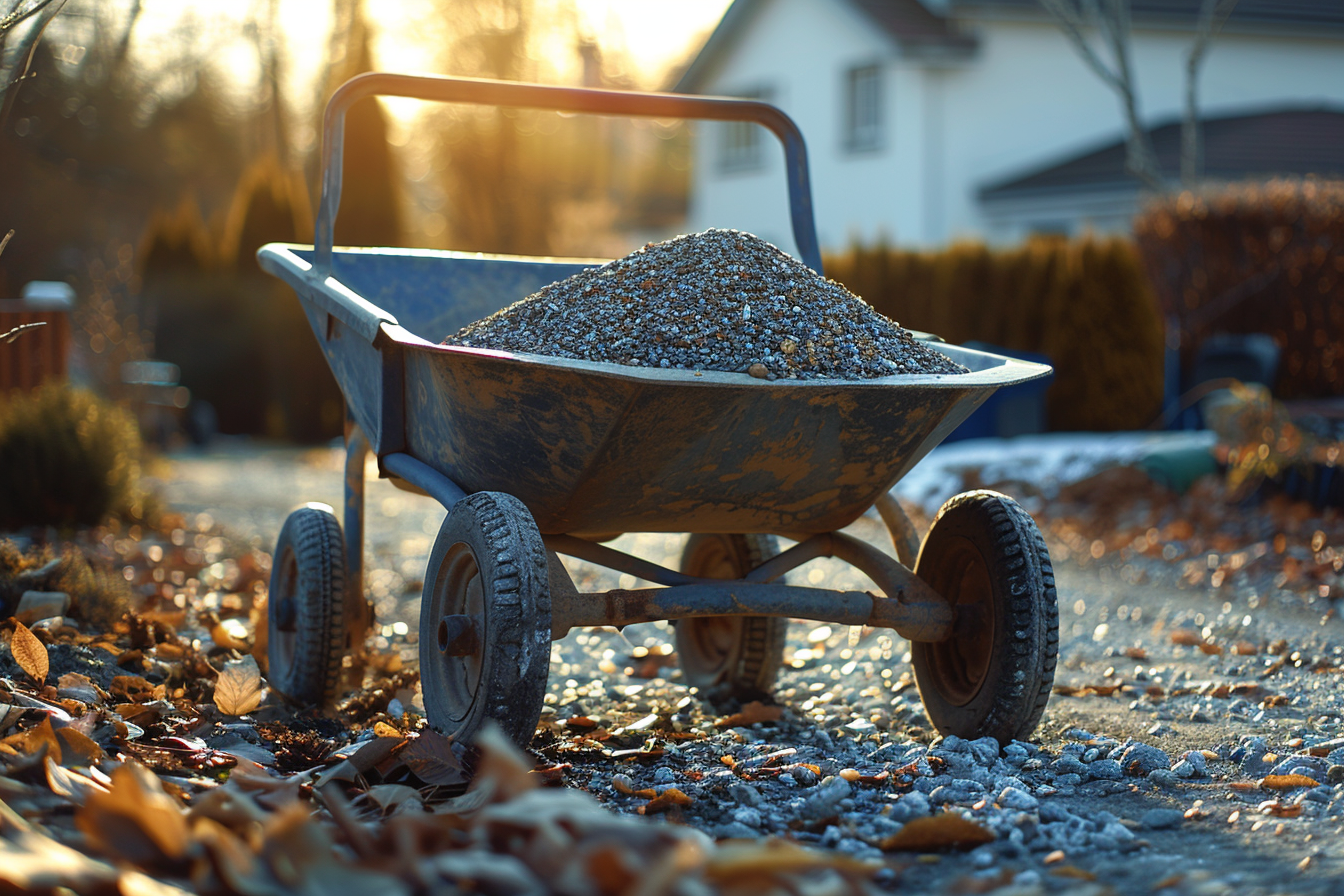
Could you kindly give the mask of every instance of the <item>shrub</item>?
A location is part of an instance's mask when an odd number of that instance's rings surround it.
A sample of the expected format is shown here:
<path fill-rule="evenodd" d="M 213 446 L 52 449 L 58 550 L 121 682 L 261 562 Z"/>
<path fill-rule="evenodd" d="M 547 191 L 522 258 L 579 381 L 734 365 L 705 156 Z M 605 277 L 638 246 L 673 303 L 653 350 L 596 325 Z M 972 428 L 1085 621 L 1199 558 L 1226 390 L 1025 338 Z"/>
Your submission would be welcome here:
<path fill-rule="evenodd" d="M 0 530 L 36 525 L 64 528 L 96 524 L 111 514 L 139 517 L 144 513 L 144 496 L 140 484 L 142 442 L 132 415 L 89 392 L 54 383 L 28 394 L 12 393 L 0 407 Z"/>
<path fill-rule="evenodd" d="M 1344 396 L 1344 182 L 1308 178 L 1226 185 L 1197 192 L 1183 192 L 1150 202 L 1135 223 L 1136 239 L 1164 314 L 1180 323 L 1182 359 L 1187 363 L 1200 342 L 1213 333 L 1269 333 L 1282 351 L 1275 393 L 1282 398 Z"/>
<path fill-rule="evenodd" d="M 1159 413 L 1162 398 L 1163 324 L 1132 243 L 1120 238 L 1085 237 L 1077 240 L 1038 237 L 1012 249 L 993 249 L 979 243 L 960 243 L 935 251 L 902 250 L 883 245 L 857 248 L 825 259 L 826 272 L 888 316 L 913 329 L 933 332 L 955 344 L 977 339 L 1013 350 L 1042 353 L 1052 359 L 1056 374 L 1046 398 L 1049 426 L 1058 430 L 1115 430 L 1147 427 Z"/>

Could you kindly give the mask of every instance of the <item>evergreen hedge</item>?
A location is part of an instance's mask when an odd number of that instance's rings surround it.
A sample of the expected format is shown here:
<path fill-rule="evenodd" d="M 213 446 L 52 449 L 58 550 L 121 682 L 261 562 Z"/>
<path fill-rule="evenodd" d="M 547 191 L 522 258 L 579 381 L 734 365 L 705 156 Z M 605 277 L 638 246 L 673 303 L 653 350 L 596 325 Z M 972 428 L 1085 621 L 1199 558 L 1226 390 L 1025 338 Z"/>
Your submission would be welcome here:
<path fill-rule="evenodd" d="M 1056 371 L 1046 401 L 1050 429 L 1100 431 L 1146 428 L 1160 414 L 1163 382 L 1163 325 L 1133 243 L 1118 237 L 1087 237 L 1076 239 L 1036 238 L 1014 248 L 994 248 L 966 241 L 935 251 L 906 250 L 880 244 L 828 256 L 824 261 L 826 273 L 907 328 L 935 333 L 953 344 L 976 339 L 1014 350 L 1040 353 L 1050 358 Z"/>

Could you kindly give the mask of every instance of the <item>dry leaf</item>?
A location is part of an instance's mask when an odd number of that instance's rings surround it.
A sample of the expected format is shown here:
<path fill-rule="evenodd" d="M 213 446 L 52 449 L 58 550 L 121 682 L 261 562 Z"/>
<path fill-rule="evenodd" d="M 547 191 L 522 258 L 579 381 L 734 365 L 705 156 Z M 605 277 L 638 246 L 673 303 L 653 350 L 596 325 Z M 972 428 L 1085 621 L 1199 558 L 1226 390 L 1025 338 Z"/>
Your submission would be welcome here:
<path fill-rule="evenodd" d="M 98 891 L 114 882 L 118 873 L 111 865 L 91 858 L 40 833 L 7 805 L 0 801 L 0 824 L 5 830 L 5 836 L 0 838 L 0 867 L 4 882 L 23 892 L 48 892 L 60 887 L 79 893 Z"/>
<path fill-rule="evenodd" d="M 75 813 L 76 826 L 88 837 L 91 844 L 101 852 L 140 865 L 154 864 L 163 861 L 175 862 L 185 856 L 190 843 L 186 820 L 176 802 L 165 792 L 156 775 L 142 766 L 129 762 L 112 771 L 110 792 L 106 793 L 89 792 L 84 806 Z"/>
<path fill-rule="evenodd" d="M 369 788 L 364 794 L 365 798 L 374 803 L 384 813 L 399 809 L 412 800 L 416 809 L 423 809 L 419 792 L 413 788 L 403 784 L 381 784 Z"/>
<path fill-rule="evenodd" d="M 663 813 L 675 808 L 683 807 L 693 803 L 693 799 L 677 788 L 670 788 L 651 800 L 644 806 L 636 810 L 641 814 L 645 815 Z"/>
<path fill-rule="evenodd" d="M 881 842 L 880 847 L 886 851 L 932 852 L 952 849 L 967 850 L 983 844 L 990 843 L 996 839 L 994 834 L 979 824 L 953 812 L 944 812 L 931 817 L 914 819 L 906 823 L 902 829 Z"/>
<path fill-rule="evenodd" d="M 218 710 L 225 715 L 238 716 L 251 712 L 261 704 L 263 698 L 261 674 L 255 659 L 249 655 L 239 660 L 225 663 L 216 683 L 214 701 Z"/>
<path fill-rule="evenodd" d="M 1072 865 L 1060 865 L 1051 869 L 1050 873 L 1055 876 L 1087 881 L 1094 881 L 1097 879 L 1096 875 L 1085 870 Z"/>
<path fill-rule="evenodd" d="M 40 685 L 45 684 L 49 669 L 49 659 L 46 647 L 23 623 L 15 620 L 15 629 L 10 643 L 11 651 L 15 660 L 24 671 Z"/>
<path fill-rule="evenodd" d="M 705 863 L 705 880 L 723 883 L 738 880 L 755 881 L 765 877 L 793 872 L 805 872 L 820 868 L 831 868 L 843 872 L 873 872 L 873 864 L 838 853 L 807 849 L 785 840 L 752 840 L 722 844 L 710 854 L 709 861 Z"/>
<path fill-rule="evenodd" d="M 85 734 L 69 726 L 55 730 L 55 736 L 61 746 L 61 764 L 70 767 L 90 767 L 96 765 L 105 755 L 103 748 Z"/>
<path fill-rule="evenodd" d="M 1171 636 L 1171 643 L 1186 646 L 1195 646 L 1201 644 L 1202 640 L 1197 632 L 1183 628 L 1172 631 Z"/>
<path fill-rule="evenodd" d="M 8 754 L 30 757 L 46 756 L 59 764 L 62 760 L 62 751 L 60 743 L 55 734 L 49 716 L 34 727 L 7 737 L 0 744 Z"/>
<path fill-rule="evenodd" d="M 106 793 L 107 788 L 90 778 L 79 773 L 62 767 L 48 756 L 45 761 L 46 778 L 49 786 L 53 792 L 78 805 L 82 805 L 90 793 L 95 791 Z"/>
<path fill-rule="evenodd" d="M 759 701 L 751 701 L 743 706 L 741 711 L 718 720 L 714 725 L 718 728 L 742 727 L 757 723 L 778 721 L 782 716 L 782 706 L 768 706 Z"/>
<path fill-rule="evenodd" d="M 1055 695 L 1075 697 L 1098 696 L 1108 697 L 1114 695 L 1122 685 L 1093 685 L 1083 686 L 1055 685 L 1052 690 Z"/>
<path fill-rule="evenodd" d="M 413 774 L 426 784 L 449 786 L 463 783 L 469 778 L 452 748 L 452 740 L 431 729 L 426 729 L 411 741 L 399 757 Z"/>
<path fill-rule="evenodd" d="M 1261 789 L 1268 789 L 1283 790 L 1299 788 L 1313 788 L 1319 786 L 1319 782 L 1305 775 L 1293 774 L 1286 775 L 1269 775 L 1262 779 L 1259 785 Z"/>

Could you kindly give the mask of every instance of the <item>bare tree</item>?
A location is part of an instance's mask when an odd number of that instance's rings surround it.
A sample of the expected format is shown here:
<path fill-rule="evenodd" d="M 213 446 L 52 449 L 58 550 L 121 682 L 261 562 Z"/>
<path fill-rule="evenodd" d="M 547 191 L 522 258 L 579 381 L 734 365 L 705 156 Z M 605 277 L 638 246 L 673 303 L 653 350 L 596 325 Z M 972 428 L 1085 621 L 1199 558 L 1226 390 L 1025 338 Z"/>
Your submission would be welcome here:
<path fill-rule="evenodd" d="M 1126 169 L 1146 186 L 1157 191 L 1165 191 L 1166 185 L 1148 134 L 1139 119 L 1137 98 L 1130 58 L 1130 12 L 1128 0 L 1040 0 L 1042 7 L 1052 15 L 1084 61 L 1119 97 L 1126 124 Z M 1098 31 L 1103 49 L 1100 53 L 1088 39 L 1087 31 Z M 1111 57 L 1109 65 L 1102 57 L 1102 51 Z"/>
<path fill-rule="evenodd" d="M 7 117 L 9 89 L 22 79 L 27 69 L 37 42 L 50 19 L 60 10 L 66 0 L 0 0 L 0 127 Z"/>
<path fill-rule="evenodd" d="M 1137 93 L 1131 60 L 1131 20 L 1129 0 L 1040 0 L 1041 5 L 1054 19 L 1084 61 L 1120 99 L 1126 127 L 1126 169 L 1150 189 L 1164 192 L 1169 185 L 1160 168 L 1148 133 L 1139 119 Z M 1195 38 L 1186 56 L 1185 110 L 1182 123 L 1181 180 L 1184 185 L 1191 186 L 1198 180 L 1202 166 L 1200 132 L 1197 105 L 1197 85 L 1198 71 L 1213 36 L 1219 31 L 1238 0 L 1201 0 Z M 1093 31 L 1097 34 L 1100 48 L 1094 46 L 1088 35 Z"/>
<path fill-rule="evenodd" d="M 1185 109 L 1182 126 L 1181 163 L 1181 183 L 1187 188 L 1195 185 L 1202 175 L 1202 138 L 1197 106 L 1197 90 L 1198 72 L 1212 37 L 1219 31 L 1236 4 L 1238 0 L 1202 0 L 1195 38 L 1187 54 L 1186 67 Z"/>

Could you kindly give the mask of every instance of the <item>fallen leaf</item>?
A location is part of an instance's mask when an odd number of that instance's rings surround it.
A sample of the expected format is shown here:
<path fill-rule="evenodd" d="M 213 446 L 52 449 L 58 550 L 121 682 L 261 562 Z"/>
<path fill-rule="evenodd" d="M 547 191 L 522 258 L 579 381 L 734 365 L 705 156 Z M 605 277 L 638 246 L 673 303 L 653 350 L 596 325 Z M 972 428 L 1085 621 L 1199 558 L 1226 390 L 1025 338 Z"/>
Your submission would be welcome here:
<path fill-rule="evenodd" d="M 10 643 L 11 651 L 15 660 L 24 671 L 40 685 L 45 684 L 49 669 L 49 659 L 46 647 L 23 623 L 16 620 L 14 632 Z"/>
<path fill-rule="evenodd" d="M 1198 633 L 1192 630 L 1183 628 L 1172 631 L 1171 636 L 1171 640 L 1173 644 L 1185 646 L 1195 646 L 1203 643 L 1201 638 Z"/>
<path fill-rule="evenodd" d="M 953 812 L 944 812 L 931 817 L 912 819 L 896 833 L 884 839 L 879 846 L 885 851 L 934 852 L 946 850 L 966 850 L 995 841 L 995 835 L 981 825 Z"/>
<path fill-rule="evenodd" d="M 1289 704 L 1291 698 L 1286 695 L 1278 694 L 1280 695 L 1271 695 L 1264 700 L 1265 707 L 1277 707 Z"/>
<path fill-rule="evenodd" d="M 260 671 L 254 658 L 249 655 L 239 660 L 226 662 L 220 672 L 215 688 L 214 701 L 217 709 L 225 715 L 238 716 L 251 712 L 261 704 L 263 697 Z"/>
<path fill-rule="evenodd" d="M 54 731 L 49 717 L 45 717 L 38 725 L 5 738 L 0 744 L 9 754 L 30 757 L 46 756 L 59 764 L 62 760 L 62 749 Z"/>
<path fill-rule="evenodd" d="M 452 748 L 452 740 L 431 729 L 426 729 L 410 742 L 400 755 L 401 759 L 415 776 L 427 784 L 449 786 L 465 783 L 469 778 Z"/>
<path fill-rule="evenodd" d="M 82 805 L 91 791 L 106 792 L 107 788 L 90 778 L 79 773 L 62 767 L 48 756 L 45 761 L 46 778 L 49 786 L 53 792 L 78 805 Z"/>
<path fill-rule="evenodd" d="M 782 707 L 775 705 L 766 705 L 759 701 L 751 701 L 743 706 L 740 712 L 719 719 L 714 725 L 718 728 L 742 727 L 758 723 L 780 721 L 783 712 Z"/>
<path fill-rule="evenodd" d="M 403 784 L 382 784 L 371 787 L 365 792 L 364 797 L 375 804 L 384 814 L 398 809 L 413 800 L 416 808 L 423 808 L 419 792 L 413 788 Z"/>
<path fill-rule="evenodd" d="M 1055 685 L 1052 692 L 1057 695 L 1075 697 L 1099 696 L 1108 697 L 1113 696 L 1123 685 L 1093 685 L 1081 686 Z"/>
<path fill-rule="evenodd" d="M 661 813 L 689 805 L 693 802 L 692 798 L 677 788 L 670 788 L 651 800 L 644 807 L 639 807 L 638 812 L 645 815 Z"/>
<path fill-rule="evenodd" d="M 1268 775 L 1259 782 L 1260 789 L 1283 790 L 1307 787 L 1312 788 L 1319 786 L 1319 782 L 1314 779 L 1304 775 L 1294 774 L 1286 775 Z"/>
<path fill-rule="evenodd" d="M 1294 818 L 1300 816 L 1303 811 L 1303 806 L 1299 804 L 1284 804 L 1278 799 L 1262 802 L 1258 808 L 1261 813 L 1277 817 Z"/>
<path fill-rule="evenodd" d="M 80 893 L 99 892 L 116 880 L 118 871 L 110 865 L 87 856 L 42 834 L 4 803 L 0 801 L 0 824 L 5 830 L 5 836 L 0 838 L 0 867 L 4 882 L 22 892 L 49 892 L 61 888 Z"/>
<path fill-rule="evenodd" d="M 70 767 L 90 767 L 96 765 L 105 755 L 102 747 L 86 735 L 72 727 L 67 726 L 55 731 L 55 736 L 61 746 L 61 764 Z"/>
<path fill-rule="evenodd" d="M 1137 660 L 1146 660 L 1148 655 L 1145 649 L 1141 647 L 1127 647 L 1121 652 L 1125 657 Z"/>
<path fill-rule="evenodd" d="M 76 826 L 87 836 L 91 845 L 100 852 L 140 865 L 151 865 L 166 861 L 175 862 L 185 857 L 190 841 L 186 819 L 178 805 L 165 791 L 154 773 L 131 761 L 112 771 L 110 788 L 107 793 L 89 792 L 85 803 L 75 814 Z"/>

